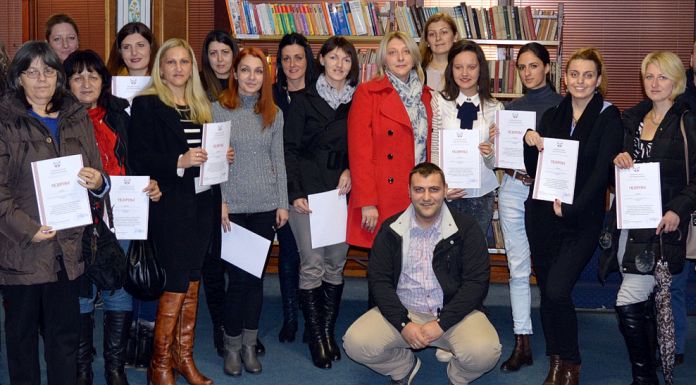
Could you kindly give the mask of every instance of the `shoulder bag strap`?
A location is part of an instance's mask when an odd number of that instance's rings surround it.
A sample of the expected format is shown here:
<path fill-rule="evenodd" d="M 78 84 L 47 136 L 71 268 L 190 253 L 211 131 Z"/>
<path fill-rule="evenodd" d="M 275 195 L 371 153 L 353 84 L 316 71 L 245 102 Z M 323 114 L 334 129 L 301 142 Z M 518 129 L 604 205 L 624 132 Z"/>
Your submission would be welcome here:
<path fill-rule="evenodd" d="M 685 163 L 686 173 L 687 185 L 689 184 L 690 178 L 689 160 L 688 143 L 687 137 L 685 132 L 684 119 L 684 114 L 683 113 L 681 117 L 680 120 L 680 130 L 683 137 L 684 143 Z"/>

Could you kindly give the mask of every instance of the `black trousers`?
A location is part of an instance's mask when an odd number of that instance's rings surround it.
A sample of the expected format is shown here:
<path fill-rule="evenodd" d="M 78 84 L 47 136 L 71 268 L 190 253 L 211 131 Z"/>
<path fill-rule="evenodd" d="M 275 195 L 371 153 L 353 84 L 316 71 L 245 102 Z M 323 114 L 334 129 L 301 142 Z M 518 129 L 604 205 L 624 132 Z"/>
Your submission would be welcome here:
<path fill-rule="evenodd" d="M 202 270 L 202 277 L 206 300 L 211 317 L 211 320 L 214 327 L 222 326 L 223 322 L 223 314 L 225 299 L 225 281 L 226 263 L 220 257 L 220 255 L 214 255 L 210 252 L 206 254 Z"/>
<path fill-rule="evenodd" d="M 3 287 L 5 314 L 5 323 L 8 365 L 10 383 L 14 385 L 41 385 L 41 378 L 38 351 L 39 328 L 41 328 L 44 342 L 44 356 L 46 363 L 48 385 L 72 385 L 76 384 L 77 362 L 77 352 L 79 341 L 79 288 L 76 280 L 70 281 L 64 269 L 58 273 L 58 282 L 30 285 L 8 285 Z"/>
<path fill-rule="evenodd" d="M 540 292 L 540 308 L 542 327 L 546 342 L 546 355 L 560 355 L 562 360 L 577 363 L 581 362 L 578 340 L 578 332 L 577 317 L 572 296 L 572 291 L 583 270 L 591 258 L 597 246 L 599 230 L 595 231 L 584 231 L 579 234 L 558 234 L 554 237 L 547 237 L 544 247 L 534 247 L 530 237 L 530 245 L 533 264 Z"/>
<path fill-rule="evenodd" d="M 263 300 L 263 280 L 231 264 L 226 263 L 228 274 L 228 283 L 225 300 L 224 317 L 224 326 L 226 334 L 233 336 L 241 335 L 242 329 L 257 330 L 259 322 Z M 238 225 L 263 237 L 272 241 L 275 235 L 274 224 L 275 224 L 276 210 L 266 212 L 245 214 L 230 214 L 229 219 L 233 222 L 233 226 Z"/>

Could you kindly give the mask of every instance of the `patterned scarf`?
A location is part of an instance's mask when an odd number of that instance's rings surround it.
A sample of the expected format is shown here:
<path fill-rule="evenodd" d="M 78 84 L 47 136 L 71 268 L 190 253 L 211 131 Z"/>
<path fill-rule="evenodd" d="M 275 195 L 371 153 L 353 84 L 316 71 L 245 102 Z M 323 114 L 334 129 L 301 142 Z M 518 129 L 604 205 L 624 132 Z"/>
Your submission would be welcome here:
<path fill-rule="evenodd" d="M 385 72 L 400 97 L 406 109 L 411 122 L 414 134 L 415 164 L 427 161 L 427 141 L 428 121 L 426 108 L 421 99 L 423 89 L 423 85 L 418 76 L 415 70 L 411 70 L 408 81 L 405 83 L 389 71 Z"/>
<path fill-rule="evenodd" d="M 324 74 L 320 74 L 316 82 L 316 88 L 318 93 L 329 105 L 332 109 L 336 110 L 340 105 L 349 103 L 352 99 L 353 94 L 355 90 L 355 87 L 348 84 L 347 82 L 341 90 L 336 89 L 328 83 Z"/>

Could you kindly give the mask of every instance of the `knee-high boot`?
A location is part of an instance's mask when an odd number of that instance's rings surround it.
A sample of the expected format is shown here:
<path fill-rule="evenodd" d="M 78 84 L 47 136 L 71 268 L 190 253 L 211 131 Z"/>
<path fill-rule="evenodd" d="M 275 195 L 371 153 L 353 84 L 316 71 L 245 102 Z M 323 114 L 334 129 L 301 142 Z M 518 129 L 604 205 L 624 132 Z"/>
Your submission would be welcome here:
<path fill-rule="evenodd" d="M 295 245 L 282 245 L 285 249 L 281 251 L 281 256 L 279 262 L 278 270 L 283 310 L 283 324 L 278 336 L 279 342 L 293 342 L 298 328 L 298 301 L 299 279 L 299 261 Z M 287 248 L 294 246 L 295 250 L 288 250 Z"/>
<path fill-rule="evenodd" d="M 323 281 L 322 286 L 324 297 L 323 326 L 324 338 L 326 342 L 327 354 L 334 361 L 340 360 L 341 356 L 340 346 L 336 343 L 334 335 L 336 321 L 337 321 L 344 284 L 334 285 Z"/>
<path fill-rule="evenodd" d="M 77 385 L 93 385 L 93 373 L 91 364 L 92 364 L 94 353 L 95 353 L 93 345 L 93 328 L 94 326 L 93 312 L 80 314 L 80 335 L 77 356 Z"/>
<path fill-rule="evenodd" d="M 160 298 L 157 310 L 154 332 L 152 357 L 147 376 L 149 385 L 176 385 L 175 379 L 172 369 L 172 356 L 171 349 L 173 344 L 175 328 L 179 317 L 186 294 L 165 291 Z"/>
<path fill-rule="evenodd" d="M 321 311 L 323 311 L 323 296 L 322 287 L 308 290 L 300 290 L 301 307 L 305 318 L 305 329 L 310 352 L 314 365 L 320 368 L 331 368 L 331 358 L 328 353 L 324 336 Z"/>
<path fill-rule="evenodd" d="M 199 281 L 192 281 L 190 283 L 182 305 L 174 332 L 174 340 L 172 348 L 173 363 L 172 368 L 178 372 L 192 385 L 210 385 L 213 381 L 202 374 L 197 368 L 193 359 L 193 351 L 198 303 Z"/>
<path fill-rule="evenodd" d="M 615 307 L 619 322 L 619 328 L 624 338 L 627 348 L 632 368 L 632 376 L 633 380 L 632 385 L 658 385 L 659 381 L 656 374 L 656 344 L 655 346 L 656 336 L 655 321 L 652 301 L 647 301 L 628 305 Z"/>
<path fill-rule="evenodd" d="M 126 351 L 126 347 L 132 316 L 132 311 L 104 311 L 104 333 L 103 340 L 105 368 L 105 376 L 107 385 L 128 385 L 127 377 L 124 368 Z"/>

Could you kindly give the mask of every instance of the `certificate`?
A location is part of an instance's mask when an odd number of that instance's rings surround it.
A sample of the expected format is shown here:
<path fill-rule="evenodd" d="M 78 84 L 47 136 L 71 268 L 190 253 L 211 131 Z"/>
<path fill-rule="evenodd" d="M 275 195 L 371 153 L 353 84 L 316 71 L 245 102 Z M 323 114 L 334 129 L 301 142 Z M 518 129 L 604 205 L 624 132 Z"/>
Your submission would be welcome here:
<path fill-rule="evenodd" d="M 31 163 L 34 184 L 41 224 L 45 226 L 50 226 L 54 231 L 92 224 L 92 217 L 87 189 L 78 184 L 78 173 L 83 167 L 82 154 L 42 160 Z"/>
<path fill-rule="evenodd" d="M 202 164 L 200 170 L 199 186 L 205 186 L 218 184 L 228 180 L 229 172 L 229 165 L 227 161 L 227 151 L 230 146 L 230 141 L 231 121 L 219 123 L 207 123 L 203 125 L 202 136 L 202 148 L 206 150 L 208 157 L 207 161 Z"/>
<path fill-rule="evenodd" d="M 117 239 L 122 240 L 143 240 L 147 239 L 148 230 L 149 198 L 143 190 L 147 187 L 150 181 L 149 176 L 111 176 L 110 202 L 112 207 L 114 226 Z"/>
<path fill-rule="evenodd" d="M 481 185 L 481 156 L 478 147 L 480 140 L 480 136 L 479 129 L 475 127 L 474 129 L 445 129 L 440 132 L 440 148 L 441 150 L 440 159 L 447 183 L 449 188 L 463 188 L 478 189 Z"/>
<path fill-rule="evenodd" d="M 311 242 L 312 248 L 317 248 L 346 242 L 347 206 L 346 195 L 339 195 L 339 189 L 326 192 L 308 195 L 308 203 L 309 207 L 312 212 L 309 214 Z"/>
<path fill-rule="evenodd" d="M 618 229 L 655 229 L 663 216 L 661 193 L 660 168 L 659 163 L 652 163 L 636 163 L 631 169 L 623 169 L 615 168 L 616 182 L 616 203 L 617 225 Z"/>
<path fill-rule="evenodd" d="M 517 170 L 525 170 L 523 151 L 523 138 L 528 129 L 534 130 L 536 125 L 536 112 L 530 111 L 498 110 L 496 113 L 496 123 L 499 133 L 494 143 L 495 157 L 496 163 L 495 167 Z"/>
<path fill-rule="evenodd" d="M 533 193 L 533 199 L 548 201 L 552 202 L 557 199 L 564 203 L 573 204 L 576 173 L 579 145 L 579 141 L 548 138 L 544 138 L 544 150 L 539 152 L 535 183 Z"/>
<path fill-rule="evenodd" d="M 222 231 L 221 255 L 222 259 L 257 277 L 261 278 L 270 248 L 271 241 L 256 234 L 248 230 L 237 224 L 231 223 L 231 230 L 227 232 Z"/>
<path fill-rule="evenodd" d="M 127 100 L 131 104 L 134 97 L 136 96 L 150 84 L 151 80 L 151 76 L 113 76 L 112 78 L 111 91 L 113 95 Z M 130 115 L 130 107 L 126 110 Z"/>

